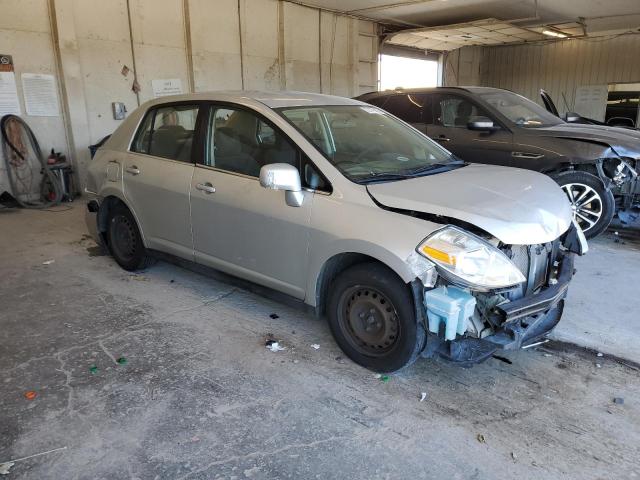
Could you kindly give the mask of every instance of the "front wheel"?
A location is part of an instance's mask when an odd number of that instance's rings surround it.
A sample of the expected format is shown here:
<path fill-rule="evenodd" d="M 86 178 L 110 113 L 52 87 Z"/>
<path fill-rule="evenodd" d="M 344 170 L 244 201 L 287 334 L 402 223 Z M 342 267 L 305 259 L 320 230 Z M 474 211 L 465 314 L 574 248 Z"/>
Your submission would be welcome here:
<path fill-rule="evenodd" d="M 558 183 L 567 195 L 571 203 L 574 218 L 582 229 L 587 239 L 596 237 L 606 229 L 613 218 L 615 211 L 615 200 L 611 191 L 606 189 L 600 179 L 591 173 L 580 171 L 568 171 L 553 175 L 553 179 Z"/>
<path fill-rule="evenodd" d="M 328 307 L 329 324 L 334 338 L 345 354 L 358 364 L 378 372 L 394 372 L 412 364 L 418 357 L 425 343 L 426 334 L 423 327 L 417 323 L 412 293 L 408 286 L 392 271 L 380 264 L 367 263 L 353 266 L 342 273 L 333 283 L 329 298 Z"/>

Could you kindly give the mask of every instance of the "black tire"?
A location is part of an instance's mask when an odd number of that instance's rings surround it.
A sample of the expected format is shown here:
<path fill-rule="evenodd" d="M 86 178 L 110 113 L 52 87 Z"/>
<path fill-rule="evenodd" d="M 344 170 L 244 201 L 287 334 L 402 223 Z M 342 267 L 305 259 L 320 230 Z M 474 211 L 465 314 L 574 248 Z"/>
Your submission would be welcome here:
<path fill-rule="evenodd" d="M 611 191 L 606 189 L 602 181 L 596 176 L 588 172 L 572 170 L 551 175 L 553 179 L 561 186 L 569 198 L 574 209 L 574 217 L 582 228 L 587 239 L 594 238 L 603 232 L 609 225 L 615 213 L 615 200 Z M 591 193 L 595 193 L 598 197 L 590 203 L 580 203 L 594 197 Z M 580 196 L 586 193 L 585 197 L 580 201 Z"/>
<path fill-rule="evenodd" d="M 152 260 L 144 246 L 141 235 L 134 217 L 128 208 L 122 204 L 117 204 L 110 210 L 107 232 L 109 251 L 118 264 L 124 269 L 128 271 L 133 271 L 143 269 L 150 265 Z"/>
<path fill-rule="evenodd" d="M 409 287 L 392 271 L 383 265 L 375 263 L 357 264 L 342 272 L 334 282 L 329 293 L 327 309 L 330 329 L 337 343 L 347 356 L 360 365 L 377 372 L 394 372 L 410 365 L 417 359 L 425 344 L 426 335 L 423 326 L 417 323 L 413 297 Z"/>

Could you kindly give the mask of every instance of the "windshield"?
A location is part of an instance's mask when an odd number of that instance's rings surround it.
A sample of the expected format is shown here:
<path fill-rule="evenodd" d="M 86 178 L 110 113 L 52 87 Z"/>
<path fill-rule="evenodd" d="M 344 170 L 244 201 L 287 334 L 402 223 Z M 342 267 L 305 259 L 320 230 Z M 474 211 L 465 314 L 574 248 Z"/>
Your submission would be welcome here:
<path fill-rule="evenodd" d="M 523 127 L 535 127 L 552 126 L 562 123 L 561 119 L 555 116 L 534 102 L 524 97 L 509 91 L 490 91 L 492 92 L 479 93 L 479 96 L 503 115 L 516 124 Z"/>
<path fill-rule="evenodd" d="M 462 162 L 453 157 L 451 153 L 414 129 L 404 124 L 384 111 L 372 106 L 346 105 L 348 106 L 330 106 L 283 108 L 278 111 L 314 144 L 325 157 L 349 179 L 357 182 L 394 180 L 433 173 L 460 166 Z"/>

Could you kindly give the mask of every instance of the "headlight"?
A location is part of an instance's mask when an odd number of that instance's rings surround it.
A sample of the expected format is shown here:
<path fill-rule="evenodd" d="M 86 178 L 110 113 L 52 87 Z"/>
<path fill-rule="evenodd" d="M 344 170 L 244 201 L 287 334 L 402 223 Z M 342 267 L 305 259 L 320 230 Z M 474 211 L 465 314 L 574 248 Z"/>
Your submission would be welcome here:
<path fill-rule="evenodd" d="M 439 268 L 443 276 L 449 276 L 451 280 L 467 286 L 485 289 L 503 288 L 513 286 L 524 282 L 526 278 L 507 256 L 490 244 L 477 236 L 456 227 L 448 226 L 428 236 L 418 247 L 416 251 L 435 263 Z"/>

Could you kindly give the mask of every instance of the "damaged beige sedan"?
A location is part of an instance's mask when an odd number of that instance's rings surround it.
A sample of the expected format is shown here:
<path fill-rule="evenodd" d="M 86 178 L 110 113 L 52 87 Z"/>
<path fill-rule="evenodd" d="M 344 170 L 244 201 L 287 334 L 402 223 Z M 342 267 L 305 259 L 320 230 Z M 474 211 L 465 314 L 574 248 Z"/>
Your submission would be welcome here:
<path fill-rule="evenodd" d="M 499 349 L 518 349 L 542 340 L 560 320 L 575 258 L 588 248 L 563 191 L 550 179 L 536 172 L 495 166 L 468 165 L 412 127 L 376 107 L 345 98 L 294 92 L 222 92 L 167 97 L 146 103 L 131 114 L 101 148 L 89 167 L 87 223 L 96 239 L 107 247 L 118 264 L 128 270 L 141 269 L 156 250 L 259 284 L 300 300 L 327 318 L 336 341 L 352 360 L 375 371 L 392 372 L 414 362 L 419 356 L 440 357 L 464 365 L 480 362 Z"/>

